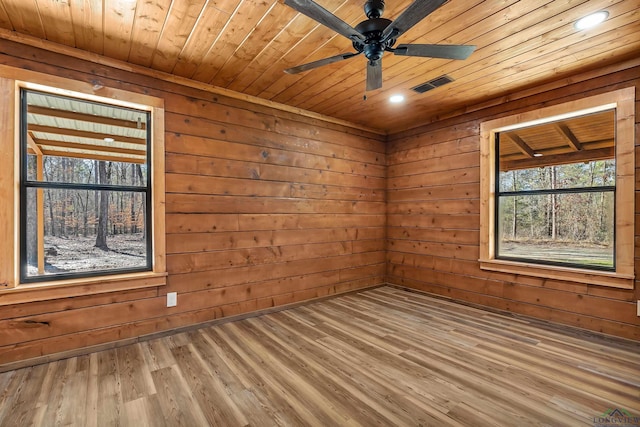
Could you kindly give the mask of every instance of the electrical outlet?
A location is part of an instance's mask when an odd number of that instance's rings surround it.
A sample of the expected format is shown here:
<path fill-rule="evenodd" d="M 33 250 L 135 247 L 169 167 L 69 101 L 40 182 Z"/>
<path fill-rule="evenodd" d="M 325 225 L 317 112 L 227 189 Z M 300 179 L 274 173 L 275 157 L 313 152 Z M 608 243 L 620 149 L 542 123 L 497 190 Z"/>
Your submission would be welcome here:
<path fill-rule="evenodd" d="M 171 292 L 167 293 L 167 307 L 175 307 L 177 304 L 177 292 Z"/>

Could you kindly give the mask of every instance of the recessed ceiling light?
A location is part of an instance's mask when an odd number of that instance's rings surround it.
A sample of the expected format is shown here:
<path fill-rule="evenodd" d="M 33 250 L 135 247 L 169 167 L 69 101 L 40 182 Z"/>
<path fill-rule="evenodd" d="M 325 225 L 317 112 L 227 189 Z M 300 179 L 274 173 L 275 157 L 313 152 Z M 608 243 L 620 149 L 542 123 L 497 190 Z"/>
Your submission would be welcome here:
<path fill-rule="evenodd" d="M 115 141 L 114 138 L 109 137 L 105 137 L 104 140 L 105 142 L 110 143 L 114 142 Z"/>
<path fill-rule="evenodd" d="M 609 15 L 607 11 L 599 11 L 586 16 L 580 19 L 575 22 L 574 27 L 579 30 L 583 30 L 587 29 L 592 28 L 603 22 L 607 19 Z"/>
<path fill-rule="evenodd" d="M 533 156 L 536 157 L 541 157 L 544 155 L 541 153 L 534 153 Z"/>
<path fill-rule="evenodd" d="M 390 97 L 389 100 L 392 103 L 399 103 L 403 102 L 405 98 L 404 97 L 403 95 L 394 95 Z"/>

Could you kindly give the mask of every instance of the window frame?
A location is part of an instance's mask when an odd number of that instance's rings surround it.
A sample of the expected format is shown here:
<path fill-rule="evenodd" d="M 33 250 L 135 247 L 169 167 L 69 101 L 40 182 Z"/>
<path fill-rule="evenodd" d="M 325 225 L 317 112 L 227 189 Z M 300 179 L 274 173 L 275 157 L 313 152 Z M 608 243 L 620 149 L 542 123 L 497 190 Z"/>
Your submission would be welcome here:
<path fill-rule="evenodd" d="M 628 289 L 634 289 L 634 219 L 635 165 L 634 161 L 635 139 L 635 88 L 630 87 L 565 103 L 480 123 L 480 256 L 479 261 L 481 269 L 500 272 Z M 496 257 L 496 222 L 497 218 L 496 205 L 497 201 L 496 190 L 496 134 L 509 130 L 558 120 L 564 118 L 602 111 L 615 108 L 616 132 L 615 152 L 616 168 L 615 210 L 615 240 L 614 257 L 615 271 L 598 270 L 562 265 L 541 264 Z"/>
<path fill-rule="evenodd" d="M 165 211 L 164 122 L 164 100 L 147 95 L 106 87 L 98 80 L 88 83 L 16 68 L 0 64 L 0 101 L 4 107 L 0 111 L 0 226 L 0 239 L 6 243 L 0 246 L 0 257 L 3 261 L 0 266 L 0 306 L 17 303 L 94 294 L 123 290 L 162 286 L 166 284 Z M 150 222 L 147 232 L 151 234 L 151 269 L 146 271 L 117 273 L 34 281 L 21 279 L 20 207 L 21 175 L 21 105 L 20 98 L 22 89 L 37 91 L 145 111 L 151 115 L 151 126 L 148 135 L 152 143 L 147 155 L 152 166 L 149 174 L 151 189 Z"/>
<path fill-rule="evenodd" d="M 153 237 L 152 233 L 146 233 L 145 241 L 146 253 L 144 266 L 111 270 L 72 271 L 63 273 L 43 274 L 32 276 L 27 275 L 28 262 L 27 245 L 27 217 L 28 213 L 27 204 L 27 195 L 28 189 L 64 189 L 115 192 L 119 191 L 143 193 L 146 205 L 151 208 L 146 209 L 145 222 L 145 230 L 152 222 L 152 196 L 151 175 L 153 170 L 151 155 L 152 132 L 151 111 L 137 110 L 146 115 L 146 154 L 145 164 L 148 171 L 144 186 L 134 187 L 111 184 L 101 184 L 39 181 L 29 179 L 27 167 L 28 123 L 28 93 L 57 97 L 62 96 L 50 92 L 36 91 L 20 87 L 20 93 L 20 216 L 20 283 L 33 283 L 69 279 L 112 275 L 148 271 L 152 270 Z M 87 103 L 86 100 L 76 97 L 61 97 L 65 99 L 76 99 Z M 101 103 L 90 101 L 95 104 L 113 106 L 111 103 Z M 120 105 L 114 108 L 122 108 Z"/>

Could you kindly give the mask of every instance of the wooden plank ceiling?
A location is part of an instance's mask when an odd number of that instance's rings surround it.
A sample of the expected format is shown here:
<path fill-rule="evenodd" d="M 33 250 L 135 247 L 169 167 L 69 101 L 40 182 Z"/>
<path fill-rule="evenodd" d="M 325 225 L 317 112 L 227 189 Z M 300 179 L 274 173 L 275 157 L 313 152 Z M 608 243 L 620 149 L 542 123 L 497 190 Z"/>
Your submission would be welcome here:
<path fill-rule="evenodd" d="M 350 41 L 291 9 L 277 0 L 0 0 L 0 36 L 42 39 L 276 102 L 322 114 L 386 132 L 395 132 L 419 125 L 436 116 L 521 89 L 640 55 L 639 0 L 499 0 L 451 0 L 399 38 L 398 43 L 476 44 L 477 50 L 465 61 L 394 56 L 386 52 L 383 61 L 383 88 L 368 92 L 364 101 L 366 59 L 361 56 L 296 75 L 283 73 L 286 68 L 335 55 L 354 51 Z M 320 4 L 354 27 L 365 18 L 362 0 L 317 0 Z M 579 32 L 573 25 L 578 18 L 598 10 L 609 11 L 608 21 L 594 29 Z M 410 89 L 443 75 L 451 76 L 454 82 L 422 94 Z M 388 0 L 384 18 L 395 19 L 412 0 Z M 407 98 L 403 104 L 391 104 L 388 100 L 392 94 L 402 94 Z"/>

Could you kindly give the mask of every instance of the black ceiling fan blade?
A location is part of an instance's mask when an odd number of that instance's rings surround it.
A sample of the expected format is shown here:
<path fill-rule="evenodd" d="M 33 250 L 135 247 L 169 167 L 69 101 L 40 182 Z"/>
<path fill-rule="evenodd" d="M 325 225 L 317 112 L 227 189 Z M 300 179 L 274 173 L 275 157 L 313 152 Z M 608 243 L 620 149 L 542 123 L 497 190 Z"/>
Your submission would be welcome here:
<path fill-rule="evenodd" d="M 405 44 L 403 45 L 398 45 L 393 51 L 395 55 L 406 56 L 424 57 L 448 59 L 454 59 L 463 60 L 468 58 L 473 53 L 477 46 L 469 45 L 446 45 L 424 44 Z"/>
<path fill-rule="evenodd" d="M 411 28 L 427 16 L 444 4 L 448 0 L 414 0 L 414 2 L 397 17 L 392 23 L 387 26 L 383 32 L 382 39 L 386 40 L 390 38 L 396 38 Z"/>
<path fill-rule="evenodd" d="M 372 62 L 372 61 L 368 62 L 367 68 L 366 91 L 374 90 L 378 89 L 382 87 L 382 64 L 380 60 Z"/>
<path fill-rule="evenodd" d="M 308 63 L 297 66 L 284 70 L 287 74 L 296 74 L 313 69 L 326 65 L 347 59 L 356 56 L 360 54 L 360 51 L 355 53 L 348 53 L 337 55 L 332 57 L 326 58 Z"/>
<path fill-rule="evenodd" d="M 351 40 L 357 39 L 364 41 L 365 37 L 354 28 L 313 1 L 311 0 L 284 0 L 284 4 L 290 7 Z"/>

